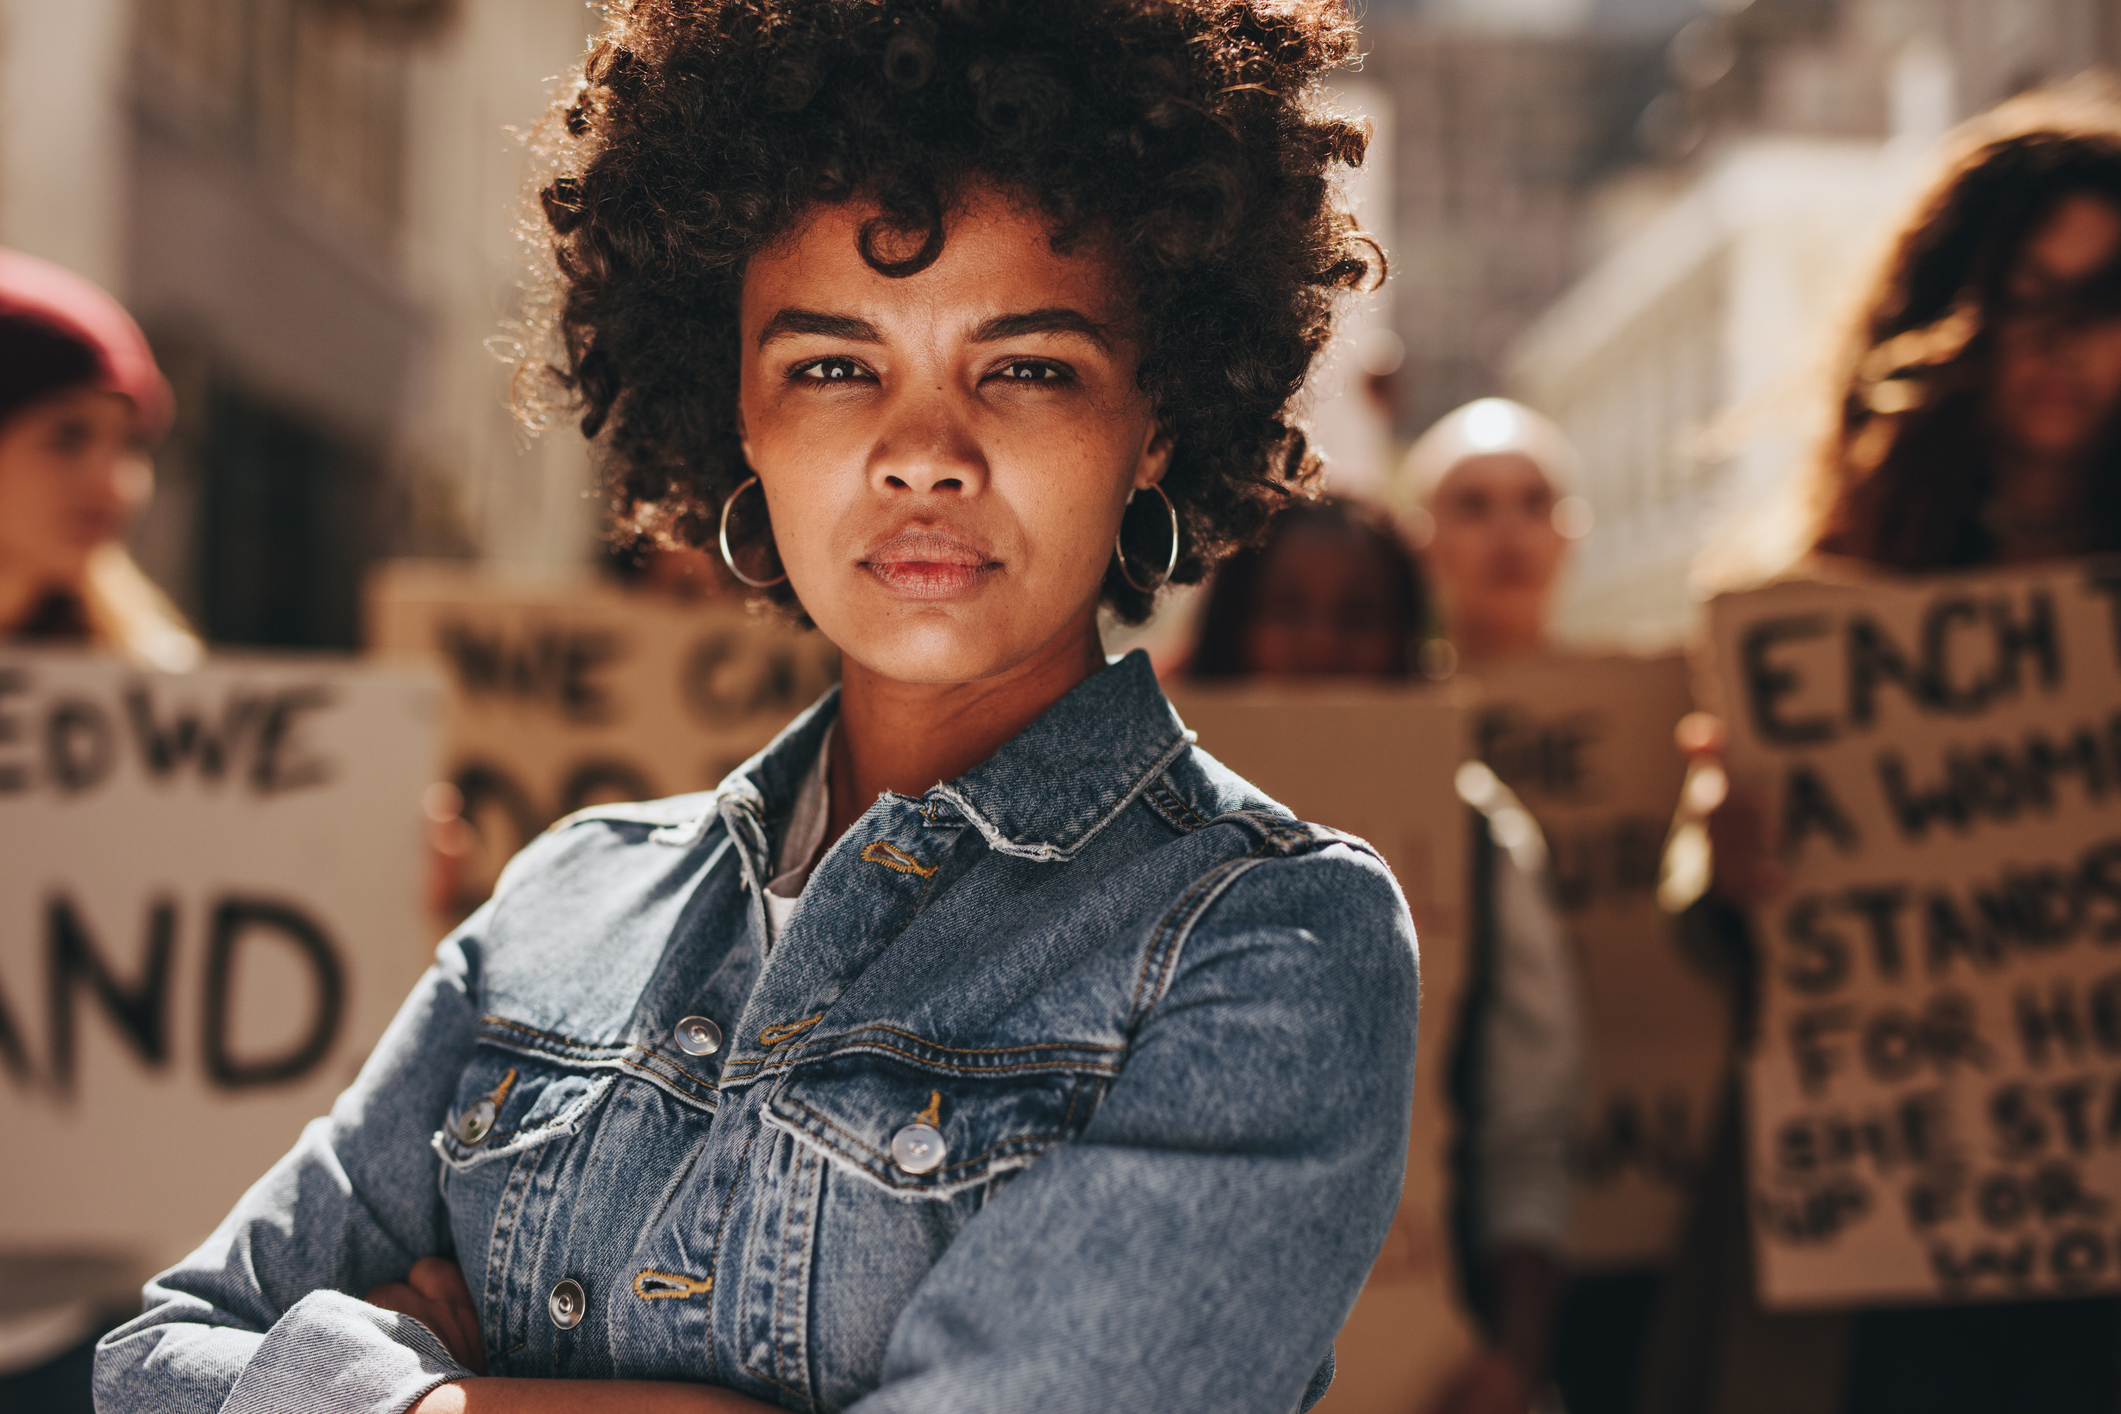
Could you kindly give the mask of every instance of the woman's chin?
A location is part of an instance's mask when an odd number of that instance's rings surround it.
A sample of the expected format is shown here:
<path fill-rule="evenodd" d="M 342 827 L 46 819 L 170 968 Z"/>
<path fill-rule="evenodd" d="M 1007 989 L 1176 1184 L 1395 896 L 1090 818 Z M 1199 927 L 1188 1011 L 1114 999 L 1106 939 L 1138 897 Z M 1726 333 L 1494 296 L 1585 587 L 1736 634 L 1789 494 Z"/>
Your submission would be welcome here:
<path fill-rule="evenodd" d="M 860 625 L 843 635 L 829 634 L 844 656 L 878 677 L 905 684 L 944 685 L 982 680 L 1008 667 L 1013 656 L 998 647 L 995 635 L 979 622 L 967 622 L 960 615 L 931 612 L 909 618 L 893 616 L 898 621 Z"/>

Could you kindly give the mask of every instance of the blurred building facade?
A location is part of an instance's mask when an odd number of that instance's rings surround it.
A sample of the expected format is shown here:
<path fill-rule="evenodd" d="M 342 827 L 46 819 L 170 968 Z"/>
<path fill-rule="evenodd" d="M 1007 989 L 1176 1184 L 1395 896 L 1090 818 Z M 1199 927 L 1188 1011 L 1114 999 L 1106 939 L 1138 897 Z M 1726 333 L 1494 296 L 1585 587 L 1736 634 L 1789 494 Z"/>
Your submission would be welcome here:
<path fill-rule="evenodd" d="M 1640 119 L 1646 162 L 1608 177 L 1590 199 L 1602 255 L 1515 343 L 1507 356 L 1506 387 L 1556 418 L 1578 443 L 1597 524 L 1580 555 L 1560 626 L 1571 639 L 1657 646 L 1681 641 L 1698 620 L 1700 591 L 1780 567 L 1801 547 L 1802 513 L 1793 491 L 1820 429 L 1829 359 L 1886 241 L 1951 125 L 2027 88 L 2121 62 L 2121 7 L 2108 0 L 1754 0 L 1747 6 L 1699 15 L 1673 36 L 1665 51 L 1664 86 Z"/>
<path fill-rule="evenodd" d="M 571 0 L 0 0 L 0 98 L 25 118 L 0 134 L 0 241 L 70 266 L 110 287 L 143 322 L 179 394 L 180 422 L 158 456 L 159 494 L 136 534 L 138 557 L 216 642 L 350 647 L 359 637 L 359 588 L 366 565 L 387 553 L 441 553 L 547 563 L 582 560 L 593 544 L 586 454 L 576 438 L 523 439 L 506 409 L 508 372 L 487 345 L 520 304 L 523 269 L 509 214 L 519 208 L 529 157 L 519 135 L 539 119 L 553 79 L 578 63 L 594 15 Z"/>
<path fill-rule="evenodd" d="M 1388 389 L 1402 443 L 1462 402 L 1501 391 L 1508 347 L 1595 258 L 1592 198 L 1603 178 L 1642 159 L 1637 117 L 1658 90 L 1662 57 L 1670 36 L 1697 12 L 1697 0 L 1374 0 L 1364 11 L 1364 82 L 1385 94 L 1391 108 L 1391 319 L 1405 353 Z"/>

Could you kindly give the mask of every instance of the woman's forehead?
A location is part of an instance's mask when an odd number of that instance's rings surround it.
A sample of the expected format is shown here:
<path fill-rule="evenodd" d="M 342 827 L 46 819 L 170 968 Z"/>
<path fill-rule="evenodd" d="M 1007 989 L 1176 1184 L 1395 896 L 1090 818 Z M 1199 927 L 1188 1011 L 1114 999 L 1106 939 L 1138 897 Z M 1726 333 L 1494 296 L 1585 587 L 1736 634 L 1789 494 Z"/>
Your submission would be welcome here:
<path fill-rule="evenodd" d="M 945 217 L 943 250 L 924 270 L 895 277 L 877 271 L 861 253 L 862 228 L 880 214 L 874 203 L 856 200 L 815 207 L 789 234 L 758 253 L 747 266 L 742 294 L 742 324 L 749 345 L 785 310 L 809 311 L 865 321 L 880 335 L 892 332 L 887 326 L 976 326 L 996 316 L 1037 311 L 1069 311 L 1109 339 L 1129 322 L 1115 263 L 1105 243 L 1084 241 L 1064 253 L 1053 249 L 1053 221 L 1035 207 L 984 183 L 967 191 Z M 919 249 L 921 234 L 899 237 L 884 232 L 873 240 L 873 249 L 887 261 Z"/>
<path fill-rule="evenodd" d="M 1486 493 L 1536 489 L 1553 490 L 1552 480 L 1539 462 L 1522 451 L 1500 451 L 1465 458 L 1457 463 L 1438 483 L 1437 496 L 1442 497 L 1466 493 Z"/>
<path fill-rule="evenodd" d="M 2063 198 L 2029 235 L 2019 253 L 2022 264 L 2056 280 L 2073 281 L 2102 272 L 2114 264 L 2121 251 L 2121 206 L 2093 193 L 2079 192 Z"/>
<path fill-rule="evenodd" d="M 138 417 L 133 400 L 124 394 L 89 385 L 76 385 L 46 395 L 17 410 L 7 422 L 28 421 L 51 422 L 65 420 L 89 421 L 99 426 L 129 429 Z"/>

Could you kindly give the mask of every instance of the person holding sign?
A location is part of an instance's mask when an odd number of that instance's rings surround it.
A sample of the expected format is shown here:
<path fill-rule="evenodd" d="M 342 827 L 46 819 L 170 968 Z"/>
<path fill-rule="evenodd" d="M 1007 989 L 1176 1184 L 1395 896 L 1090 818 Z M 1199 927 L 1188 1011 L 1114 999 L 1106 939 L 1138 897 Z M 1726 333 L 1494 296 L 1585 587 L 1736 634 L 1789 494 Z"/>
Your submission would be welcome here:
<path fill-rule="evenodd" d="M 91 643 L 167 671 L 195 665 L 201 647 L 172 605 L 133 563 L 119 538 L 153 486 L 147 450 L 167 430 L 172 414 L 170 391 L 137 324 L 109 295 L 76 274 L 19 252 L 0 249 L 0 639 L 22 642 Z"/>
<path fill-rule="evenodd" d="M 1451 1381 L 1435 1414 L 1521 1414 L 1546 1378 L 1569 1202 L 1565 1160 L 1581 1062 L 1576 994 L 1559 922 L 1547 893 L 1537 828 L 1492 773 L 1461 777 L 1461 795 L 1472 785 L 1482 827 L 1475 835 L 1471 989 L 1451 1087 L 1461 1122 L 1456 1205 L 1461 1282 L 1490 1340 Z M 1384 516 L 1346 499 L 1336 499 L 1285 511 L 1261 546 L 1236 554 L 1217 571 L 1188 673 L 1197 680 L 1323 678 L 1405 681 L 1415 677 L 1429 616 L 1421 568 Z"/>
<path fill-rule="evenodd" d="M 1573 543 L 1589 532 L 1592 517 L 1587 502 L 1569 490 L 1576 481 L 1577 455 L 1566 434 L 1546 416 L 1509 398 L 1487 397 L 1465 404 L 1440 419 L 1411 448 L 1402 466 L 1405 491 L 1414 498 L 1412 529 L 1444 609 L 1452 658 L 1475 671 L 1549 654 L 1553 600 Z M 1656 1303 L 1657 1276 L 1634 1266 L 1577 1274 L 1554 1316 L 1556 1379 L 1570 1407 L 1589 1410 L 1625 1407 L 1631 1401 L 1643 1339 Z M 1557 1136 L 1556 1172 L 1571 1137 Z M 1550 1256 L 1559 1259 L 1563 1234 L 1557 1231 Z"/>
<path fill-rule="evenodd" d="M 1414 497 L 1411 531 L 1438 599 L 1448 636 L 1427 646 L 1432 670 L 1470 666 L 1536 653 L 1545 647 L 1553 594 L 1571 541 L 1588 531 L 1588 507 L 1563 491 L 1573 477 L 1574 455 L 1564 433 L 1542 414 L 1509 399 L 1489 396 L 1461 406 L 1437 421 L 1411 448 L 1401 468 L 1406 491 Z M 1514 1167 L 1530 1195 L 1506 1239 L 1494 1237 L 1490 1301 L 1521 1334 L 1514 1343 L 1537 1354 L 1542 1377 L 1552 1360 L 1568 1214 L 1567 1155 L 1582 1064 L 1579 1000 L 1561 928 L 1543 885 L 1533 892 L 1538 912 L 1502 904 L 1517 851 L 1488 843 L 1479 857 L 1492 859 L 1495 894 L 1487 926 L 1496 1038 L 1521 1037 L 1515 1046 L 1489 1044 L 1492 1058 L 1476 1069 L 1492 1092 L 1491 1109 L 1518 1117 L 1506 1147 L 1523 1156 Z M 1494 809 L 1522 811 L 1493 776 Z"/>
<path fill-rule="evenodd" d="M 1822 572 L 1843 564 L 1906 571 L 1976 570 L 2121 550 L 2121 107 L 2110 94 L 2080 88 L 2019 98 L 1963 128 L 1873 284 L 1839 365 L 1835 420 L 1816 469 L 1812 547 Z M 2121 1301 L 2087 1298 L 1777 1315 L 1761 1310 L 1746 1225 L 1749 1193 L 1735 1123 L 1727 1128 L 1665 1316 L 1648 1410 L 1749 1409 L 1778 1396 L 1782 1406 L 1860 1411 L 2111 1410 L 2121 1396 Z M 1741 1031 L 1757 1031 L 1756 965 L 1742 908 L 1781 901 L 1788 879 L 1757 797 L 1737 788 L 1710 818 L 1715 880 L 1698 911 L 1737 958 Z M 1721 747 L 1721 724 L 1695 722 L 1688 743 L 1711 760 Z M 1852 778 L 1824 782 L 1851 795 L 1865 784 Z"/>
<path fill-rule="evenodd" d="M 352 1087 L 192 1256 L 150 1284 L 145 1314 L 104 1341 L 96 1379 L 104 1407 L 407 1411 L 1146 1408 L 1290 1411 L 1324 1393 L 1332 1341 L 1392 1223 L 1407 1145 L 1417 991 L 1411 922 L 1395 881 L 1367 846 L 1298 821 L 1191 745 L 1141 653 L 1107 665 L 1097 636 L 1100 605 L 1138 621 L 1166 582 L 1196 580 L 1318 470 L 1284 410 L 1330 330 L 1335 295 L 1380 269 L 1330 176 L 1363 154 L 1362 133 L 1319 106 L 1321 76 L 1356 52 L 1343 9 L 1209 0 L 1058 0 L 1009 8 L 932 0 L 646 0 L 614 9 L 554 127 L 560 172 L 541 192 L 558 272 L 559 370 L 638 516 L 699 543 L 840 646 L 843 683 L 713 792 L 581 812 L 532 843 L 453 936 Z"/>

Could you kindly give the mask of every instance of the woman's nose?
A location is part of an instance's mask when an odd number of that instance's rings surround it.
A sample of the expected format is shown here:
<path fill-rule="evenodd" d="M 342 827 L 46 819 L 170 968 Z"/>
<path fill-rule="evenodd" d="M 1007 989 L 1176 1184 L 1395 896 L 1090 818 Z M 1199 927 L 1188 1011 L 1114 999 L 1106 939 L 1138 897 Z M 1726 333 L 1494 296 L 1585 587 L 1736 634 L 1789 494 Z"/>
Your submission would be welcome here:
<path fill-rule="evenodd" d="M 140 496 L 139 485 L 147 473 L 135 457 L 123 454 L 106 454 L 93 457 L 86 475 L 79 481 L 79 495 L 86 505 L 101 513 L 118 514 L 128 510 Z"/>
<path fill-rule="evenodd" d="M 871 457 L 872 487 L 883 492 L 979 494 L 988 482 L 985 454 L 971 425 L 970 412 L 946 385 L 895 397 Z"/>

